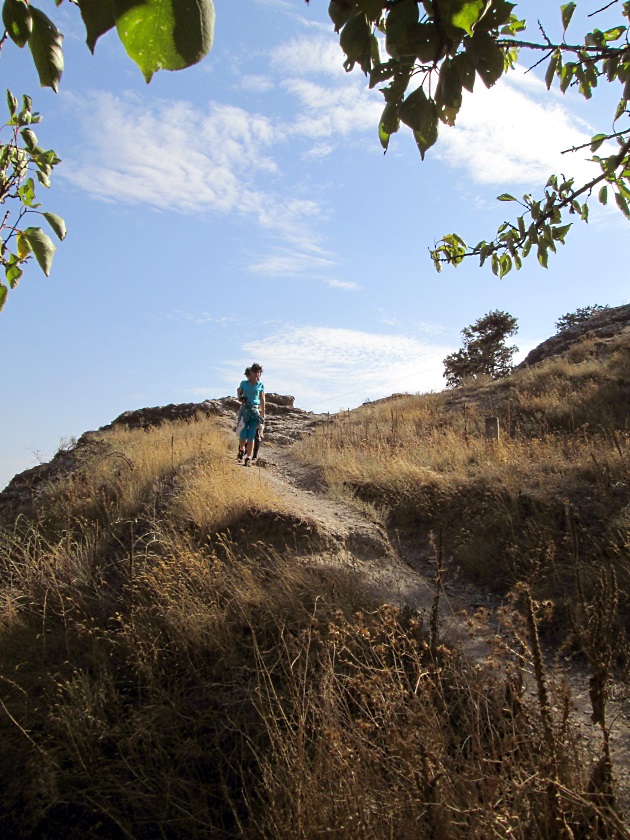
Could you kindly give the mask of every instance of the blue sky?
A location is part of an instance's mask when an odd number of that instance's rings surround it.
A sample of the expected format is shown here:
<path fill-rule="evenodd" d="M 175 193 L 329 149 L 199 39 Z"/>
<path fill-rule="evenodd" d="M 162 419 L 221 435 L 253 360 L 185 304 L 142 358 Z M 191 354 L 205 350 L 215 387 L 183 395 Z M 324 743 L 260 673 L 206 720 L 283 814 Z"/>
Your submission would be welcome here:
<path fill-rule="evenodd" d="M 0 314 L 0 348 L 3 359 L 0 413 L 0 489 L 16 473 L 50 458 L 63 440 L 108 423 L 125 410 L 234 394 L 246 364 L 260 361 L 267 390 L 296 396 L 296 405 L 312 411 L 336 411 L 396 392 L 424 392 L 443 388 L 442 359 L 461 345 L 460 330 L 493 308 L 506 310 L 518 319 L 520 355 L 554 333 L 557 317 L 582 305 L 628 303 L 627 279 L 618 266 L 628 225 L 616 209 L 593 209 L 590 225 L 578 224 L 545 272 L 533 259 L 501 281 L 474 262 L 436 274 L 427 249 L 444 234 L 455 230 L 471 242 L 490 237 L 513 206 L 495 201 L 500 192 L 535 192 L 553 171 L 589 175 L 592 163 L 560 152 L 610 128 L 611 93 L 602 88 L 589 103 L 572 94 L 547 93 L 540 76 L 518 69 L 487 92 L 477 79 L 475 94 L 467 95 L 455 128 L 442 127 L 439 141 L 422 163 L 410 133 L 402 129 L 383 156 L 376 131 L 383 100 L 358 70 L 348 74 L 323 0 L 217 0 L 213 53 L 200 65 L 180 73 L 157 73 L 149 86 L 111 32 L 98 42 L 95 57 L 88 53 L 77 8 L 39 0 L 64 33 L 65 70 L 58 95 L 39 87 L 29 54 L 5 43 L 0 58 L 5 83 L 15 95 L 29 93 L 45 120 L 35 128 L 41 145 L 54 148 L 63 160 L 41 202 L 66 220 L 69 236 L 59 245 L 50 279 L 30 265 Z M 541 19 L 552 38 L 561 35 L 560 11 L 552 4 L 535 1 L 518 4 L 523 18 Z M 570 29 L 576 40 L 584 30 L 577 19 Z"/>

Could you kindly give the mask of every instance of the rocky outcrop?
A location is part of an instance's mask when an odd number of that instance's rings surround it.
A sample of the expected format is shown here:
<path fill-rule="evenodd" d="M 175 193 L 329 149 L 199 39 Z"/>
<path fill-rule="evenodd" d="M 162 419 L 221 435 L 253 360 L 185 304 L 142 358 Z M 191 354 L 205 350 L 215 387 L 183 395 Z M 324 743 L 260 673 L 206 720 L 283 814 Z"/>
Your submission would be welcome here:
<path fill-rule="evenodd" d="M 618 307 L 612 308 L 597 313 L 587 320 L 564 330 L 543 342 L 531 351 L 524 360 L 516 367 L 518 369 L 535 365 L 548 358 L 565 354 L 577 342 L 586 338 L 594 340 L 596 352 L 598 347 L 603 350 L 611 339 L 626 330 L 630 331 L 630 304 Z"/>

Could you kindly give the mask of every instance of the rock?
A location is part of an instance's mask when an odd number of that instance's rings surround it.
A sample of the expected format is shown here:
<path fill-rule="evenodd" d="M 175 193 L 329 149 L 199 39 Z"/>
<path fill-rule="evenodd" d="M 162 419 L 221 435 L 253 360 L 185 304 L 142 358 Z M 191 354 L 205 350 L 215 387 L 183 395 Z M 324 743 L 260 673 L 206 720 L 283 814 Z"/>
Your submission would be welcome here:
<path fill-rule="evenodd" d="M 548 358 L 564 354 L 575 344 L 584 338 L 592 339 L 602 348 L 616 335 L 630 329 L 630 304 L 598 312 L 589 319 L 564 330 L 543 342 L 531 351 L 524 360 L 517 366 L 516 370 L 534 365 Z"/>
<path fill-rule="evenodd" d="M 295 397 L 286 395 L 285 396 L 273 393 L 269 392 L 271 393 L 266 393 L 266 402 L 270 405 L 277 406 L 281 406 L 285 407 L 294 408 Z"/>

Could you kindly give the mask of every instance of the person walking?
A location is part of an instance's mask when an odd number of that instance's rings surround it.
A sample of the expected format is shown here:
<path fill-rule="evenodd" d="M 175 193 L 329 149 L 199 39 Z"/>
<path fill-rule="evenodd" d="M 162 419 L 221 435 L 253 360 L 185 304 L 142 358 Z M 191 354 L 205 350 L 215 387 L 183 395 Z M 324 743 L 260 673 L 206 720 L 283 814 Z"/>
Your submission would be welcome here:
<path fill-rule="evenodd" d="M 254 443 L 258 436 L 259 441 L 265 421 L 265 397 L 264 384 L 260 381 L 263 370 L 261 364 L 255 363 L 245 370 L 245 378 L 238 387 L 237 395 L 242 404 L 239 414 L 239 423 L 242 418 L 243 424 L 239 436 L 239 446 L 238 461 L 242 460 L 243 466 L 250 466 L 254 449 Z"/>

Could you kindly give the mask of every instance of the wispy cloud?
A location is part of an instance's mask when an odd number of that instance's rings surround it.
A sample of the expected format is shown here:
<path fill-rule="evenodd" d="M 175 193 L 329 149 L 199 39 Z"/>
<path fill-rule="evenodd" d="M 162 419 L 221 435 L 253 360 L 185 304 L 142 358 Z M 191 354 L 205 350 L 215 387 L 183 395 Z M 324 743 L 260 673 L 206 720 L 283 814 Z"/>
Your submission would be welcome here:
<path fill-rule="evenodd" d="M 317 201 L 291 192 L 291 187 L 274 186 L 280 166 L 272 153 L 274 145 L 283 141 L 282 128 L 266 117 L 236 107 L 211 103 L 206 114 L 186 102 L 159 101 L 148 104 L 131 95 L 116 96 L 109 93 L 94 93 L 92 106 L 84 124 L 87 140 L 77 158 L 66 162 L 63 176 L 90 195 L 102 200 L 138 204 L 179 213 L 206 213 L 253 218 L 262 230 L 306 251 L 318 249 L 317 220 L 326 213 Z"/>
<path fill-rule="evenodd" d="M 329 253 L 312 248 L 298 253 L 294 250 L 277 249 L 251 262 L 248 267 L 250 271 L 269 276 L 295 277 L 299 275 L 318 276 L 323 272 L 336 265 L 338 261 Z"/>
<path fill-rule="evenodd" d="M 557 171 L 586 181 L 600 171 L 589 159 L 588 149 L 572 154 L 561 154 L 565 150 L 588 142 L 593 132 L 590 126 L 571 112 L 570 108 L 553 93 L 549 93 L 543 83 L 535 77 L 516 70 L 502 78 L 494 87 L 488 90 L 477 80 L 474 93 L 465 95 L 461 111 L 453 128 L 441 126 L 439 142 L 435 149 L 436 155 L 452 167 L 464 172 L 473 182 L 483 185 L 526 184 L 544 183 L 549 175 Z"/>
<path fill-rule="evenodd" d="M 326 284 L 333 288 L 337 288 L 346 290 L 353 291 L 360 289 L 360 285 L 354 281 L 345 281 L 334 278 L 325 279 Z"/>
<path fill-rule="evenodd" d="M 320 75 L 341 78 L 346 75 L 343 66 L 344 55 L 339 45 L 338 40 L 327 31 L 292 39 L 274 49 L 271 54 L 270 66 L 272 70 L 281 75 L 299 78 L 303 77 L 310 78 Z"/>
<path fill-rule="evenodd" d="M 245 358 L 257 356 L 266 369 L 264 379 L 267 390 L 295 395 L 297 406 L 316 411 L 336 411 L 343 407 L 357 405 L 367 399 L 377 399 L 398 391 L 415 393 L 441 389 L 444 385 L 442 360 L 453 348 L 422 341 L 404 334 L 382 334 L 353 330 L 313 326 L 301 327 L 284 328 L 253 343 L 247 343 L 242 347 Z"/>
<path fill-rule="evenodd" d="M 353 280 L 329 274 L 339 260 L 326 248 L 323 230 L 331 210 L 325 203 L 325 191 L 316 194 L 296 164 L 330 157 L 340 143 L 375 129 L 383 104 L 378 92 L 369 91 L 361 72 L 344 73 L 338 40 L 315 26 L 309 33 L 272 50 L 267 67 L 241 77 L 241 85 L 273 104 L 264 114 L 212 101 L 203 109 L 190 103 L 100 92 L 93 93 L 90 110 L 76 102 L 86 137 L 74 161 L 66 158 L 61 176 L 97 199 L 146 206 L 171 213 L 219 215 L 253 222 L 267 240 L 249 269 L 269 276 L 302 275 L 340 289 L 357 288 Z M 440 140 L 430 154 L 463 173 L 469 182 L 482 186 L 528 184 L 544 181 L 553 170 L 588 178 L 595 171 L 584 153 L 578 158 L 559 154 L 562 150 L 589 140 L 590 128 L 575 118 L 561 98 L 549 94 L 535 77 L 511 73 L 488 92 L 478 81 L 474 95 L 467 95 L 455 128 L 441 127 Z"/>

